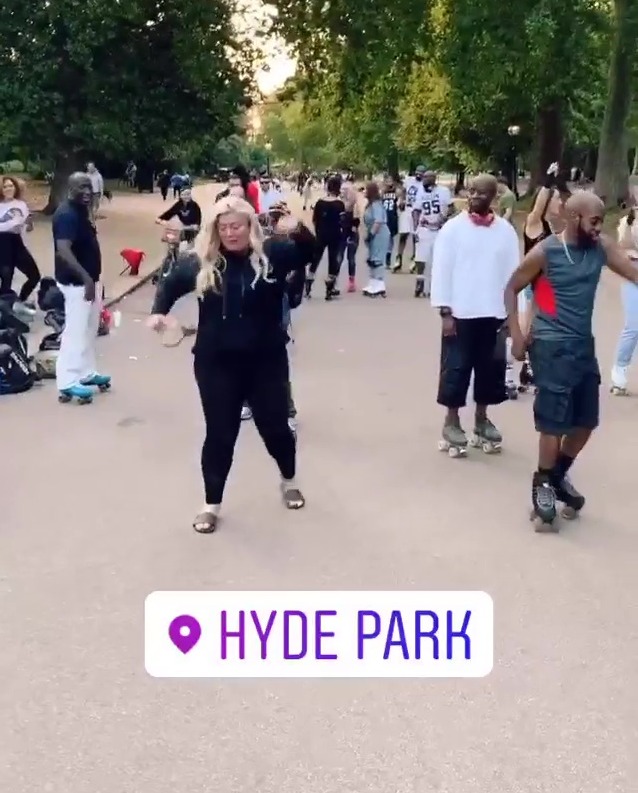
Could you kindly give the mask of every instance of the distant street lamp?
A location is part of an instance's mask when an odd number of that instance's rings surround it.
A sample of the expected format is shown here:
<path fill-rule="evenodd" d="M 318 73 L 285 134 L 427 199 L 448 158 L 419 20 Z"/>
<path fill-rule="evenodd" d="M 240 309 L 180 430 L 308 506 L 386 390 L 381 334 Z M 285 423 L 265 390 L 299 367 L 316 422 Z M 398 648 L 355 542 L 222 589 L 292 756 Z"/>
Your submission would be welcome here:
<path fill-rule="evenodd" d="M 507 130 L 508 134 L 512 139 L 511 156 L 513 172 L 511 180 L 512 184 L 512 189 L 517 199 L 519 198 L 518 187 L 517 189 L 518 167 L 518 156 L 517 141 L 519 134 L 520 136 L 521 129 L 519 125 L 510 125 Z"/>
<path fill-rule="evenodd" d="M 268 142 L 266 142 L 265 146 L 267 162 L 266 164 L 267 166 L 267 173 L 269 177 L 271 175 L 270 162 L 270 153 L 272 149 L 272 143 Z"/>

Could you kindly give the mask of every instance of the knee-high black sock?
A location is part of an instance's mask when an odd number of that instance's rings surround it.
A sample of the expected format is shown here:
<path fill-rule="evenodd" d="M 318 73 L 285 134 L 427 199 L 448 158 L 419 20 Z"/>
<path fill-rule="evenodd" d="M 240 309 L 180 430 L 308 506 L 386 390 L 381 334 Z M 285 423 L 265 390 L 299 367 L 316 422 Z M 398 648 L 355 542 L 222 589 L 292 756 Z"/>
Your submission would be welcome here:
<path fill-rule="evenodd" d="M 552 475 L 553 479 L 558 483 L 562 482 L 574 462 L 574 458 L 567 455 L 562 452 L 560 452 L 553 470 Z"/>

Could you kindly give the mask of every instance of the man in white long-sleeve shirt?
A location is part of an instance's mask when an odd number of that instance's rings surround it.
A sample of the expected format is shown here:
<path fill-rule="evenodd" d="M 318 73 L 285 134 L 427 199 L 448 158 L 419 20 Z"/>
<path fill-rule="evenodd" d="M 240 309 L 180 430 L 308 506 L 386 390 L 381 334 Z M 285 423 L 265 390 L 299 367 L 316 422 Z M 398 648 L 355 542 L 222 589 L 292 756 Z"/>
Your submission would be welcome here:
<path fill-rule="evenodd" d="M 442 323 L 441 361 L 438 403 L 447 408 L 441 448 L 463 454 L 469 443 L 459 420 L 459 409 L 465 406 L 471 378 L 474 374 L 475 425 L 472 445 L 482 445 L 485 450 L 498 451 L 503 438 L 487 416 L 487 407 L 506 401 L 505 381 L 506 347 L 504 288 L 520 261 L 519 243 L 516 232 L 510 223 L 494 214 L 491 205 L 497 193 L 497 180 L 489 175 L 479 175 L 472 182 L 468 191 L 468 209 L 449 221 L 437 235 L 433 256 L 431 304 L 439 310 Z"/>
<path fill-rule="evenodd" d="M 94 163 L 91 162 L 87 164 L 87 170 L 91 183 L 92 196 L 91 207 L 90 206 L 92 219 L 95 223 L 97 219 L 98 212 L 104 191 L 104 183 L 102 175 L 97 169 Z"/>

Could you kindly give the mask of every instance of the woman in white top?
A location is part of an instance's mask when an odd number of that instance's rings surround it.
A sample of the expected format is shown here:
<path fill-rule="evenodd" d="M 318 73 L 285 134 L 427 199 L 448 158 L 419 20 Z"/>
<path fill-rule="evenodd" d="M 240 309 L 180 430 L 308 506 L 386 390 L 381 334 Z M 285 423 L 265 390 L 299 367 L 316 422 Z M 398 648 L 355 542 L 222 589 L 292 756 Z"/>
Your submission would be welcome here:
<path fill-rule="evenodd" d="M 624 326 L 620 336 L 611 375 L 611 393 L 619 395 L 627 395 L 627 372 L 633 358 L 638 342 L 638 286 L 630 282 L 625 282 L 622 286 L 622 297 L 624 312 Z M 636 222 L 636 209 L 632 208 L 626 217 L 621 218 L 618 228 L 618 242 L 628 253 L 638 267 L 638 226 Z"/>
<path fill-rule="evenodd" d="M 11 292 L 14 273 L 16 269 L 26 277 L 18 295 L 18 302 L 25 304 L 39 282 L 41 276 L 35 261 L 26 247 L 22 238 L 22 231 L 30 232 L 33 227 L 28 207 L 22 196 L 22 186 L 18 180 L 8 175 L 2 178 L 2 196 L 0 200 L 0 294 L 6 294 Z"/>

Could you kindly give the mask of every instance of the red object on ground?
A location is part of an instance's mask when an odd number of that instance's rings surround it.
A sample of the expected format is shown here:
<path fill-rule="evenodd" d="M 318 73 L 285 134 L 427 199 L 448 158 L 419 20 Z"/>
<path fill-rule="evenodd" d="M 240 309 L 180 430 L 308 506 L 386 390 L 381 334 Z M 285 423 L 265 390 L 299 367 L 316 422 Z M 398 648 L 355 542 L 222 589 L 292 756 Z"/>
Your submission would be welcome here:
<path fill-rule="evenodd" d="M 143 251 L 135 249 L 122 249 L 120 254 L 126 265 L 120 274 L 121 275 L 128 271 L 131 276 L 135 276 L 139 275 L 139 271 L 141 264 L 145 257 L 145 253 Z"/>
<path fill-rule="evenodd" d="M 255 181 L 250 181 L 247 187 L 247 199 L 252 205 L 256 213 L 259 214 L 260 210 L 259 192 L 260 190 L 259 183 Z"/>
<path fill-rule="evenodd" d="M 112 317 L 111 313 L 107 308 L 103 308 L 101 312 L 100 319 L 101 322 L 110 327 L 112 321 Z"/>

